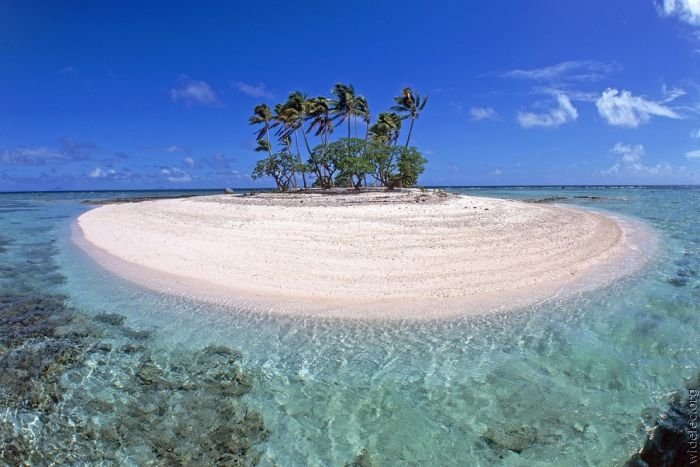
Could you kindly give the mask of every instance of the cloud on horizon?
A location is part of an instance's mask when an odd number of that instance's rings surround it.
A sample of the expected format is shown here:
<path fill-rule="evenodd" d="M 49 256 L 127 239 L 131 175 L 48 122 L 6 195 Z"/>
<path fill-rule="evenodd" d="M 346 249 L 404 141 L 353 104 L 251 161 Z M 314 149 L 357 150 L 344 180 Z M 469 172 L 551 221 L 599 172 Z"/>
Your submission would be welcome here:
<path fill-rule="evenodd" d="M 103 169 L 99 167 L 95 167 L 88 175 L 89 178 L 94 179 L 101 179 L 113 181 L 129 181 L 133 179 L 136 175 L 130 169 L 126 169 L 119 171 L 110 168 L 108 169 Z"/>
<path fill-rule="evenodd" d="M 110 151 L 99 148 L 96 144 L 71 138 L 62 138 L 58 149 L 50 148 L 42 146 L 36 147 L 23 146 L 15 148 L 0 148 L 0 163 L 19 166 L 39 166 L 54 163 L 67 163 L 94 160 L 114 160 L 118 159 L 123 160 L 131 157 L 128 153 L 121 151 Z"/>
<path fill-rule="evenodd" d="M 619 157 L 618 161 L 613 165 L 607 169 L 601 170 L 600 174 L 604 176 L 649 177 L 669 176 L 674 174 L 674 169 L 669 163 L 665 162 L 658 163 L 652 166 L 645 165 L 642 161 L 645 154 L 644 146 L 640 144 L 636 145 L 623 144 L 618 142 L 609 151 Z"/>
<path fill-rule="evenodd" d="M 21 147 L 13 149 L 4 149 L 0 150 L 0 163 L 11 165 L 44 165 L 51 161 L 56 161 L 65 160 L 66 158 L 61 152 L 43 147 Z"/>
<path fill-rule="evenodd" d="M 183 170 L 177 167 L 172 166 L 161 168 L 160 174 L 168 181 L 171 183 L 186 183 L 192 181 L 192 177 L 187 173 Z"/>
<path fill-rule="evenodd" d="M 617 142 L 610 151 L 611 153 L 616 154 L 622 156 L 621 158 L 622 162 L 627 163 L 634 163 L 638 162 L 644 156 L 645 152 L 643 145 L 639 144 L 633 146 L 624 144 Z"/>

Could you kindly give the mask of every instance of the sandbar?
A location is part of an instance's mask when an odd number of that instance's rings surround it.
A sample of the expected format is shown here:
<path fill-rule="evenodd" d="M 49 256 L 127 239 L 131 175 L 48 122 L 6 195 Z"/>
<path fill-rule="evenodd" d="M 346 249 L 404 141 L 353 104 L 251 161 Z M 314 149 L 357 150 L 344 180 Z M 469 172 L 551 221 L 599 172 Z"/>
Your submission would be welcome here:
<path fill-rule="evenodd" d="M 648 228 L 640 222 L 575 207 L 524 203 L 520 201 L 459 195 L 435 191 L 399 190 L 355 193 L 265 193 L 248 196 L 219 195 L 137 202 L 100 206 L 77 218 L 75 240 L 104 268 L 139 285 L 162 292 L 259 312 L 346 318 L 430 319 L 517 309 L 598 288 L 641 268 L 649 259 L 652 244 Z"/>

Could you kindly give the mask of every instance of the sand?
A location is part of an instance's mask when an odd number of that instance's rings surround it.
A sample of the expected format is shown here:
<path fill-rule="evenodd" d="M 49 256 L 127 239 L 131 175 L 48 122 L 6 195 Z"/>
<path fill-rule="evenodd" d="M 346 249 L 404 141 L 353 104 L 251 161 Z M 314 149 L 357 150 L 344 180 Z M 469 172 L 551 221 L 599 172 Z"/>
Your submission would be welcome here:
<path fill-rule="evenodd" d="M 156 290 L 258 312 L 313 315 L 326 317 L 424 319 L 517 309 L 577 294 L 606 284 L 643 266 L 649 253 L 639 246 L 639 238 L 649 238 L 643 224 L 578 208 L 431 192 L 402 191 L 394 193 L 374 192 L 359 194 L 268 194 L 244 197 L 225 195 L 107 205 L 90 210 L 79 217 L 77 241 L 103 267 L 135 283 Z"/>

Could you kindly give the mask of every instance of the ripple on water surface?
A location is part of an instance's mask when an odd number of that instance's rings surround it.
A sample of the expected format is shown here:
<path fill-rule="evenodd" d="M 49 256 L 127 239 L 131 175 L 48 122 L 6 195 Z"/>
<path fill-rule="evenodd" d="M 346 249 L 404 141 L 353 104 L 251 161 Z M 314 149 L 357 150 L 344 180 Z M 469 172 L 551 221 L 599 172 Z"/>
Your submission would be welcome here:
<path fill-rule="evenodd" d="M 159 352 L 149 331 L 130 327 L 125 316 L 114 313 L 85 313 L 67 304 L 67 296 L 58 293 L 65 280 L 53 258 L 57 254 L 56 240 L 44 231 L 31 237 L 5 234 L 0 240 L 2 259 L 0 270 L 0 462 L 4 465 L 34 465 L 87 463 L 192 465 L 239 465 L 256 463 L 261 453 L 257 448 L 268 436 L 261 415 L 242 400 L 252 385 L 251 378 L 240 367 L 241 354 L 226 346 L 209 346 L 166 353 Z M 18 228 L 7 230 L 25 234 L 27 229 L 18 218 Z"/>
<path fill-rule="evenodd" d="M 230 357 L 205 353 L 222 345 L 242 352 L 231 356 L 231 363 L 242 376 L 240 387 L 251 389 L 236 399 L 236 407 L 247 407 L 247 413 L 260 412 L 262 427 L 253 419 L 247 439 L 263 465 L 343 464 L 354 461 L 384 465 L 450 465 L 469 460 L 481 465 L 619 465 L 644 444 L 646 431 L 667 408 L 669 394 L 697 372 L 700 288 L 694 272 L 700 270 L 697 210 L 698 193 L 649 192 L 644 190 L 621 190 L 596 206 L 648 220 L 660 231 L 666 245 L 651 268 L 595 292 L 514 313 L 425 323 L 337 321 L 267 316 L 188 302 L 137 289 L 98 269 L 67 242 L 67 227 L 46 236 L 57 239 L 59 272 L 68 280 L 51 286 L 68 296 L 67 304 L 85 312 L 80 329 L 98 328 L 102 334 L 88 348 L 82 370 L 65 370 L 68 388 L 87 376 L 91 384 L 89 394 L 100 402 L 108 400 L 124 417 L 136 399 L 149 417 L 161 417 L 162 398 L 177 385 L 185 385 L 204 370 L 194 362 Z M 188 426 L 206 430 L 216 389 L 210 388 L 212 396 L 189 408 Z M 128 443 L 119 451 L 119 443 L 101 445 L 112 456 L 146 455 L 148 448 Z M 111 416 L 97 413 L 95 430 L 109 425 Z M 14 417 L 12 426 L 31 427 L 35 419 Z M 138 357 L 118 354 L 125 345 L 133 345 Z M 669 201 L 683 198 L 685 209 L 669 209 Z M 128 318 L 121 324 L 109 324 L 113 312 Z M 163 421 L 155 421 L 159 433 L 174 430 Z M 85 400 L 80 400 L 79 417 L 90 410 Z M 196 446 L 196 436 L 182 446 Z M 17 241 L 6 246 L 12 255 Z M 499 196 L 514 197 L 512 192 L 500 192 Z M 176 409 L 165 404 L 166 415 Z"/>

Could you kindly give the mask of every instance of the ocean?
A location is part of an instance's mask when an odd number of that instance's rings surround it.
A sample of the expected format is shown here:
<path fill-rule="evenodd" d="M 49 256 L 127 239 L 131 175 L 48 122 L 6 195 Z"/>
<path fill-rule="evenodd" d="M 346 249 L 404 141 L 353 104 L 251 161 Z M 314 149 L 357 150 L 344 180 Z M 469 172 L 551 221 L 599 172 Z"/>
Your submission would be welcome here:
<path fill-rule="evenodd" d="M 100 192 L 0 193 L 0 464 L 89 463 L 111 465 L 253 464 L 264 465 L 622 465 L 644 445 L 648 432 L 666 414 L 673 399 L 691 389 L 700 371 L 700 187 L 444 187 L 449 191 L 482 196 L 569 204 L 636 218 L 650 225 L 663 240 L 646 268 L 600 289 L 516 311 L 428 322 L 328 320 L 249 313 L 245 308 L 223 309 L 146 290 L 103 271 L 71 241 L 71 225 L 82 212 L 95 206 L 83 201 L 144 196 L 203 194 L 208 192 Z"/>

